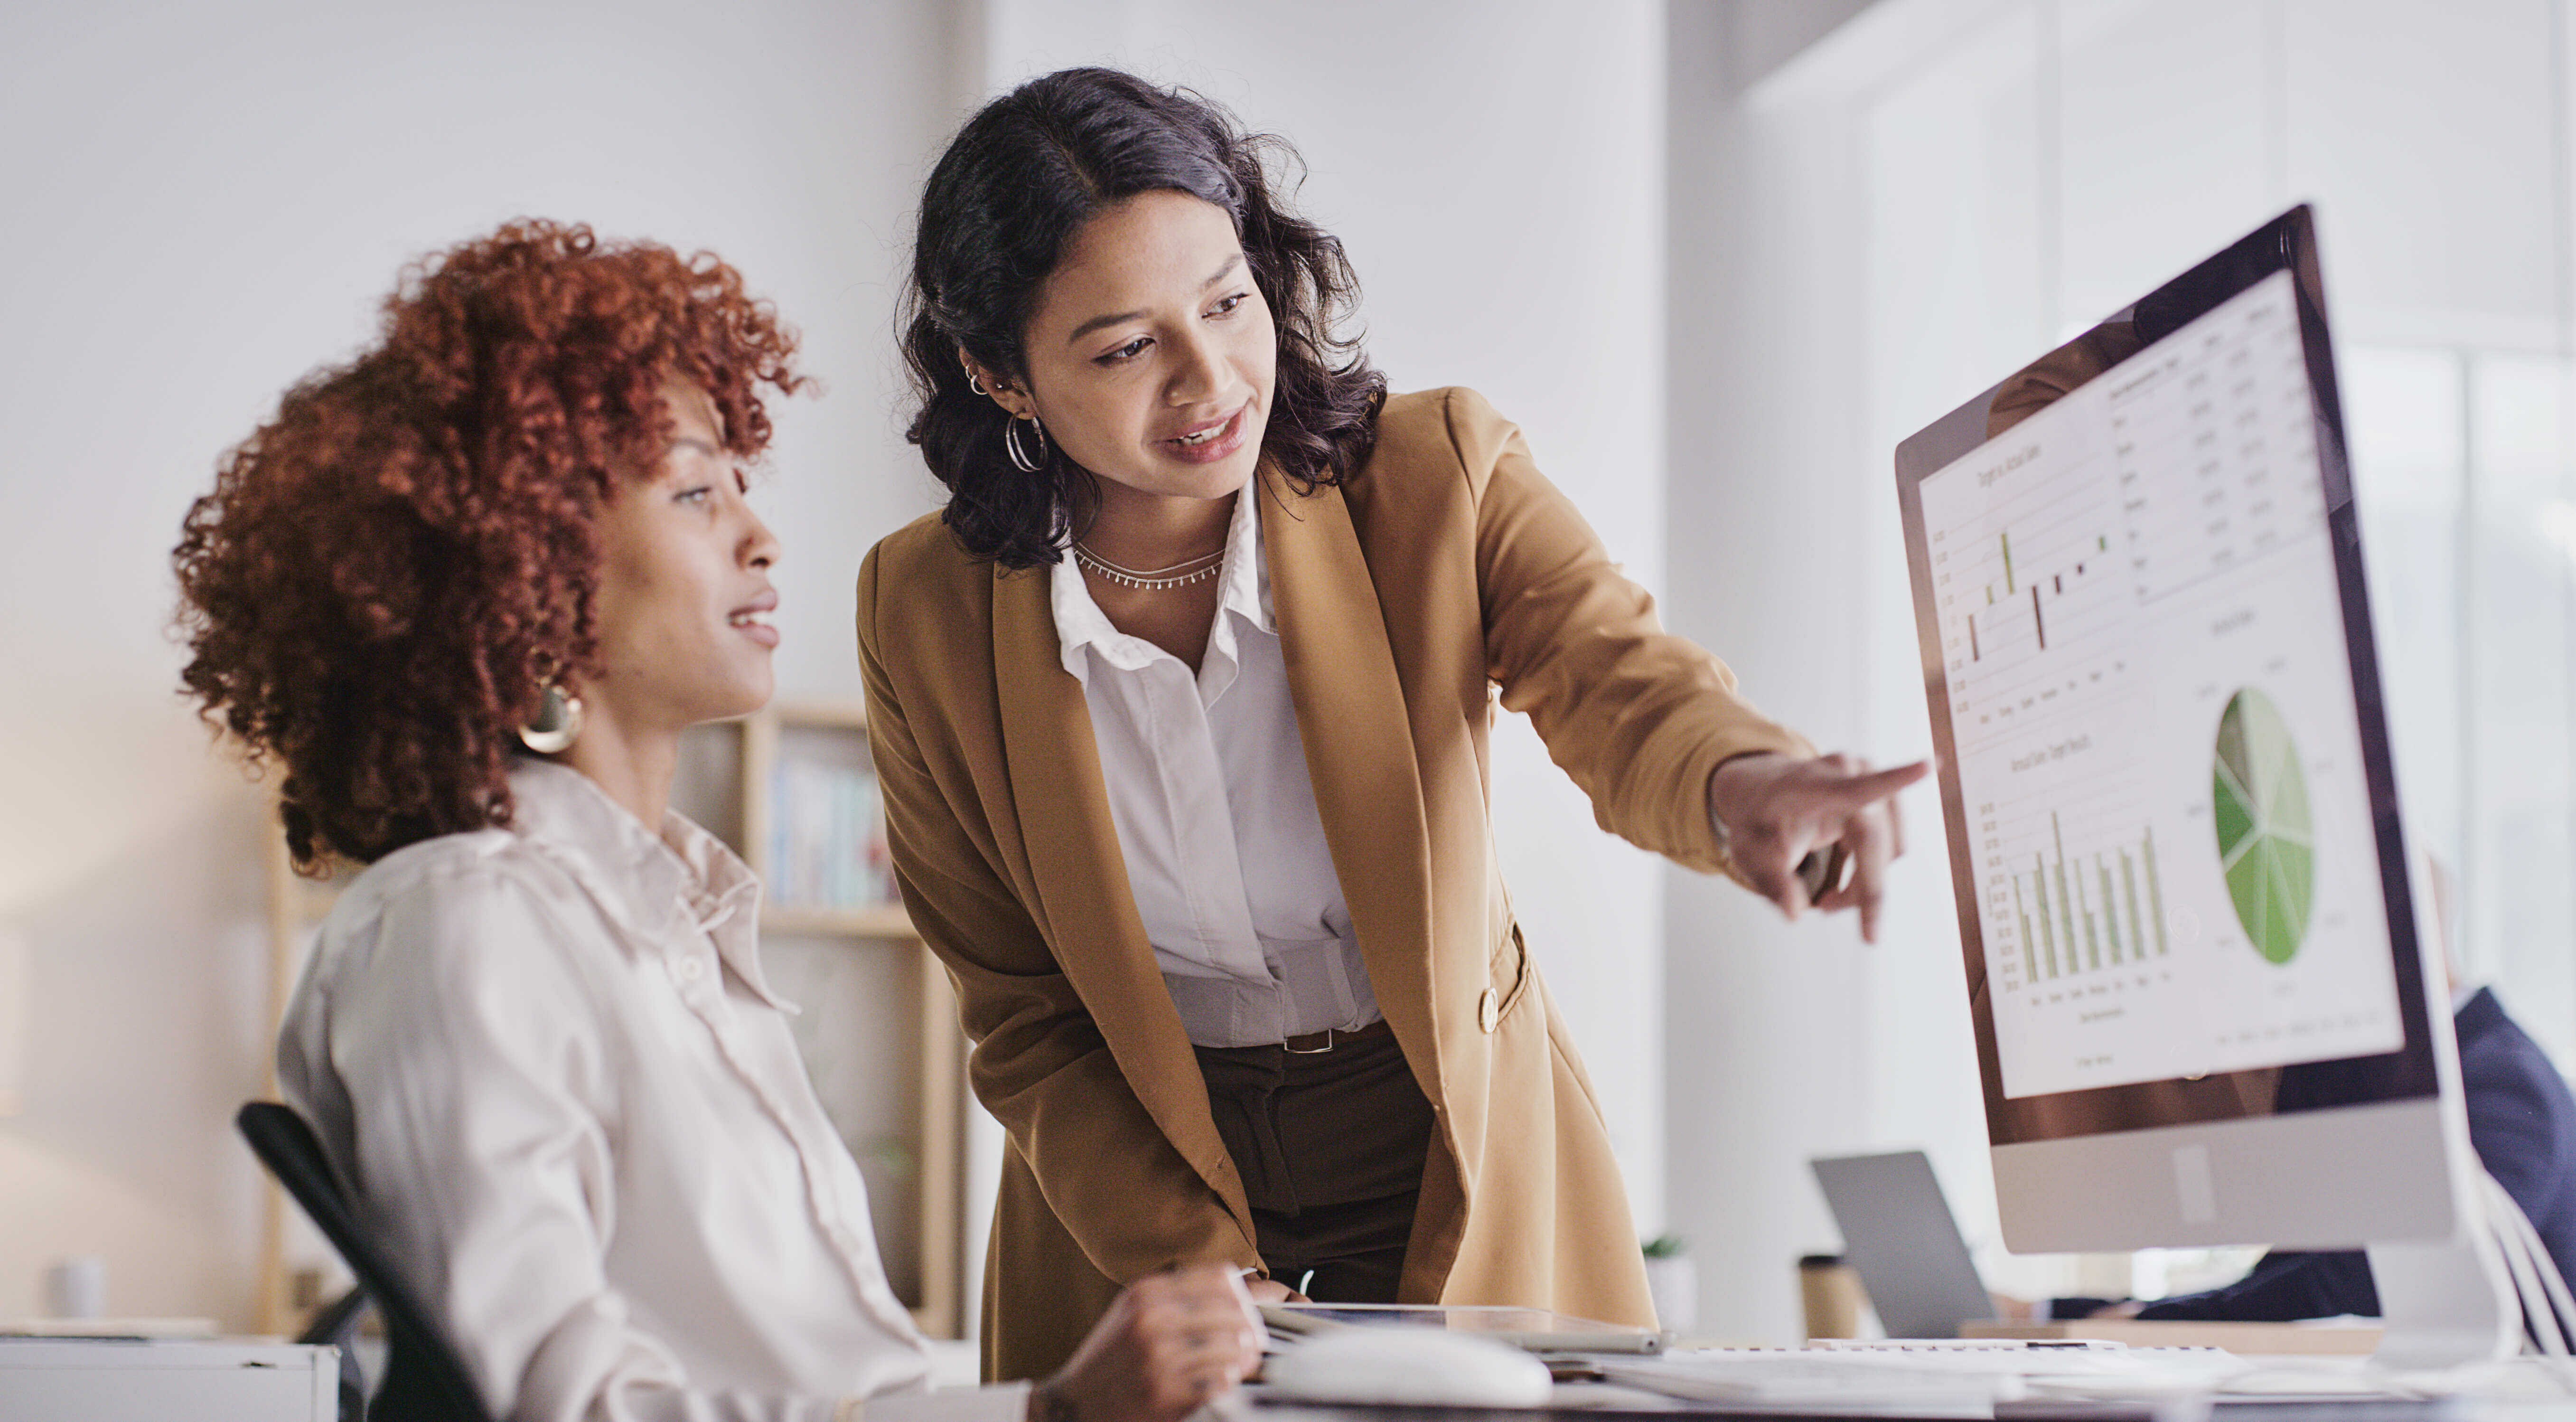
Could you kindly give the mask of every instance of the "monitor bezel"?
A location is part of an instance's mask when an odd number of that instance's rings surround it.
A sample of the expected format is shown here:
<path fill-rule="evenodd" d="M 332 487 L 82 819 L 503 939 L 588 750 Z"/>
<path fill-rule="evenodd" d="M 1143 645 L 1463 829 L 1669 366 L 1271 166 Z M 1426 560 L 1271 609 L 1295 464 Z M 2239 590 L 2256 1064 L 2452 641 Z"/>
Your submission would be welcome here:
<path fill-rule="evenodd" d="M 2337 582 L 2397 984 L 2403 1044 L 2394 1052 L 2279 1068 L 2262 1068 L 2015 1098 L 2004 1096 L 1962 785 L 1950 747 L 1954 742 L 1920 489 L 1923 481 L 1989 441 L 1987 414 L 2010 376 L 1905 441 L 1897 448 L 1895 466 L 1927 701 L 1940 762 L 1939 782 L 1990 1142 L 2002 1147 L 2435 1098 L 2439 1076 L 2393 759 L 2363 570 L 2359 527 L 2324 299 L 2312 209 L 2302 203 L 2054 351 L 2097 341 L 2107 328 L 2151 311 L 2168 333 L 2278 272 L 2290 272 L 2312 399 L 2315 441 Z M 2151 342 L 2068 389 L 2106 377 L 2154 347 Z"/>

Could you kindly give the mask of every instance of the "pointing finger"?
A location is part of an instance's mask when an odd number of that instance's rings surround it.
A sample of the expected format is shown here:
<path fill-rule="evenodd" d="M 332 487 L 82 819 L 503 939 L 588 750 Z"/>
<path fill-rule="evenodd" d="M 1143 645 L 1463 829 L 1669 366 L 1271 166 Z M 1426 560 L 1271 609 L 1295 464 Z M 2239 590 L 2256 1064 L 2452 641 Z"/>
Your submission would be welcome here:
<path fill-rule="evenodd" d="M 1858 805 L 1881 799 L 1921 780 L 1931 771 L 1930 760 L 1919 760 L 1908 764 L 1880 771 L 1856 775 L 1832 785 L 1831 789 L 1845 804 Z"/>
<path fill-rule="evenodd" d="M 1855 833 L 1859 841 L 1855 879 L 1859 892 L 1862 935 L 1865 942 L 1875 944 L 1891 847 L 1889 830 L 1875 805 L 1855 818 Z"/>

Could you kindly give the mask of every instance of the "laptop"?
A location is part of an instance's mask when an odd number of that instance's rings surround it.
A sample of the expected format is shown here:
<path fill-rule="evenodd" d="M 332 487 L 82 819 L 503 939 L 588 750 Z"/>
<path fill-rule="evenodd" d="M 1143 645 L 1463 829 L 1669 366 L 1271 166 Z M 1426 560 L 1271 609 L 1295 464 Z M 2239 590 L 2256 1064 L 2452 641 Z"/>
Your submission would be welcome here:
<path fill-rule="evenodd" d="M 1993 1305 L 1924 1152 L 1912 1150 L 1893 1153 L 1813 1159 L 1810 1163 L 1844 1239 L 1846 1259 L 1857 1272 L 1888 1338 L 1957 1338 L 1962 1323 L 1993 1318 Z"/>

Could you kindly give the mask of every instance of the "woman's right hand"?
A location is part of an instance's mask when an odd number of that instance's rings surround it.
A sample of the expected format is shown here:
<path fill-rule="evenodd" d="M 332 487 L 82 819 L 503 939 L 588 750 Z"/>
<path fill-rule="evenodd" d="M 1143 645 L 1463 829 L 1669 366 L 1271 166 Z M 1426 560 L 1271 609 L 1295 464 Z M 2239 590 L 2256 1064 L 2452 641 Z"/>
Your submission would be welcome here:
<path fill-rule="evenodd" d="M 1147 1277 L 1124 1289 L 1063 1369 L 1031 1390 L 1029 1422 L 1176 1422 L 1247 1377 L 1260 1363 L 1264 1326 L 1235 1266 L 1205 1263 Z"/>
<path fill-rule="evenodd" d="M 1863 940 L 1874 943 L 1887 864 L 1904 852 L 1898 792 L 1931 773 L 1929 760 L 1877 771 L 1865 760 L 1840 753 L 1804 758 L 1774 753 L 1753 753 L 1726 759 L 1711 775 L 1707 789 L 1709 814 L 1747 882 L 1793 919 L 1809 907 L 1828 912 L 1857 906 Z M 1807 855 L 1828 853 L 1839 846 L 1853 865 L 1849 883 L 1827 888 L 1811 905 L 1797 867 Z"/>

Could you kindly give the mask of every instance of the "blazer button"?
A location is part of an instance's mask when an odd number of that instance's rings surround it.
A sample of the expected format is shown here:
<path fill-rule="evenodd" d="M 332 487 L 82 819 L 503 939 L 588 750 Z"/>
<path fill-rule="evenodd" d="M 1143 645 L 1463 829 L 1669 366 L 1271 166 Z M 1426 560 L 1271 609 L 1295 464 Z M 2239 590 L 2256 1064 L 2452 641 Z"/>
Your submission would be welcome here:
<path fill-rule="evenodd" d="M 1497 1030 L 1500 1014 L 1500 1000 L 1496 991 L 1489 986 L 1480 996 L 1478 1003 L 1478 1022 L 1482 1031 L 1489 1034 Z"/>

